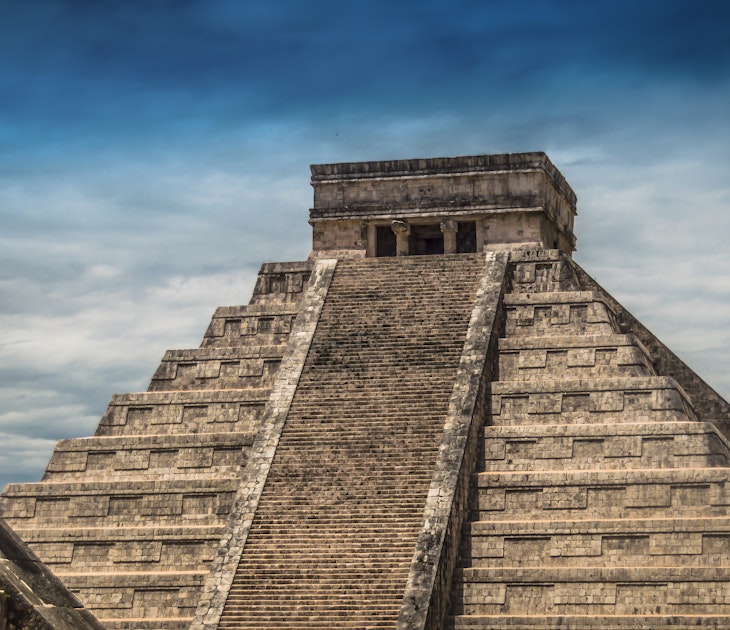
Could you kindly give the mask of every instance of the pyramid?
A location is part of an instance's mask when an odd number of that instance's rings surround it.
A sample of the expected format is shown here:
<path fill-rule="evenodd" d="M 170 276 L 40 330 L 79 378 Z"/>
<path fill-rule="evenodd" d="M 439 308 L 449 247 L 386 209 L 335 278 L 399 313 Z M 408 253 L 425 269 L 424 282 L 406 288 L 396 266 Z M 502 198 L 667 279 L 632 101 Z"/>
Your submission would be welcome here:
<path fill-rule="evenodd" d="M 7 485 L 1 500 L 3 518 L 107 629 L 377 629 L 408 630 L 730 628 L 730 406 L 572 260 L 576 196 L 544 153 L 313 165 L 312 252 L 307 261 L 263 264 L 249 305 L 218 307 L 199 348 L 167 351 L 146 392 L 114 395 L 93 437 L 59 441 L 41 482 Z"/>

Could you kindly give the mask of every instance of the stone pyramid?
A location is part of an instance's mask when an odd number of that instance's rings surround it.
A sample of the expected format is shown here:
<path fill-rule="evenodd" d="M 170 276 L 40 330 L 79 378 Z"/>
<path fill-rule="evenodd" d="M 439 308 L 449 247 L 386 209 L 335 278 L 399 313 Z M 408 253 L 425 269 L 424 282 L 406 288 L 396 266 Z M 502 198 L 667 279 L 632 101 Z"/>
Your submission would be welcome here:
<path fill-rule="evenodd" d="M 312 253 L 306 262 L 263 264 L 249 305 L 217 308 L 199 349 L 167 351 L 146 392 L 114 396 L 94 437 L 60 441 L 40 483 L 10 484 L 2 496 L 3 517 L 107 629 L 382 629 L 405 630 L 730 628 L 730 406 L 572 260 L 576 195 L 543 153 L 313 165 Z"/>

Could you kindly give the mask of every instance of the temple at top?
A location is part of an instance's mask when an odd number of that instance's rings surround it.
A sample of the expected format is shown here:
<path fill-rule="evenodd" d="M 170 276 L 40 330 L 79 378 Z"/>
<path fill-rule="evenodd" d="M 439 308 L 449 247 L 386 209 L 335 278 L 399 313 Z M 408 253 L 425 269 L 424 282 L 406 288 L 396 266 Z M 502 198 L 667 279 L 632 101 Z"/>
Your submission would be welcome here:
<path fill-rule="evenodd" d="M 528 153 L 396 161 L 315 165 L 311 166 L 314 191 L 314 207 L 310 211 L 310 223 L 313 229 L 313 256 L 368 257 L 449 254 L 482 252 L 485 246 L 506 248 L 525 245 L 558 250 L 569 254 L 575 250 L 574 223 L 576 196 L 563 177 L 544 153 Z"/>
<path fill-rule="evenodd" d="M 730 628 L 730 406 L 573 260 L 576 196 L 544 153 L 313 165 L 312 252 L 306 261 L 263 263 L 249 304 L 217 307 L 199 347 L 166 351 L 146 391 L 114 395 L 93 436 L 59 441 L 41 482 L 8 484 L 0 500 L 0 627 L 49 629 L 430 630 L 604 630 Z"/>

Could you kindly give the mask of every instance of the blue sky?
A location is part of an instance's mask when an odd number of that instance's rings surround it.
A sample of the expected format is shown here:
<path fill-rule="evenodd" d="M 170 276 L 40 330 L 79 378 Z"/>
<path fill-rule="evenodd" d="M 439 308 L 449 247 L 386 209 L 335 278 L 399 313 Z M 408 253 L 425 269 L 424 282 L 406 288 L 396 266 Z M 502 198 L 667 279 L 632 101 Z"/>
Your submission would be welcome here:
<path fill-rule="evenodd" d="M 39 479 L 57 438 L 91 435 L 112 393 L 144 390 L 165 348 L 197 347 L 215 305 L 247 303 L 258 266 L 265 261 L 305 259 L 309 251 L 310 163 L 545 150 L 578 193 L 578 261 L 724 396 L 730 396 L 730 75 L 730 4 L 718 1 L 591 2 L 574 0 L 324 1 L 130 0 L 116 3 L 87 0 L 0 0 L 0 482 Z"/>

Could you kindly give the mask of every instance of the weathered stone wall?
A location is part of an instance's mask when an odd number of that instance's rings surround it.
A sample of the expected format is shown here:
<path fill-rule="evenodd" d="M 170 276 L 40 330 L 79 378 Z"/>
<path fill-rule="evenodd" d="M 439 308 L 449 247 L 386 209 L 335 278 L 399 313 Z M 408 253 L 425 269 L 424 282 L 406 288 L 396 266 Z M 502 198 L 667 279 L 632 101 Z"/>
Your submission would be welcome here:
<path fill-rule="evenodd" d="M 312 223 L 313 234 L 312 257 L 317 257 L 336 252 L 347 257 L 364 257 L 367 246 L 367 230 L 363 225 L 362 221 L 348 220 L 334 220 L 336 221 L 318 222 Z"/>
<path fill-rule="evenodd" d="M 388 226 L 395 218 L 415 224 L 437 223 L 447 217 L 454 221 L 477 221 L 479 250 L 483 244 L 538 244 L 571 252 L 575 247 L 573 224 L 575 213 L 575 194 L 543 153 L 525 154 L 385 162 L 318 165 L 312 167 L 312 182 L 315 194 L 314 207 L 310 212 L 310 222 L 313 227 L 313 257 L 319 252 L 339 252 L 344 257 L 374 255 L 374 232 L 367 229 L 376 225 Z"/>

